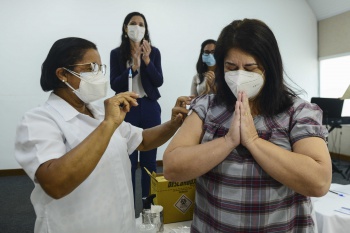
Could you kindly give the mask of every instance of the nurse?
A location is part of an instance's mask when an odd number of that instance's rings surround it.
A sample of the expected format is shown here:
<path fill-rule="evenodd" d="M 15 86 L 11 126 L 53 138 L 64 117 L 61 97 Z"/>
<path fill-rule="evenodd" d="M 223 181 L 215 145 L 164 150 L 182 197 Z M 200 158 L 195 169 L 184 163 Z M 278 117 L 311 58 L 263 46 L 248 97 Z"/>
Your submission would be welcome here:
<path fill-rule="evenodd" d="M 37 216 L 34 233 L 56 233 L 82 232 L 86 233 L 135 232 L 134 207 L 129 155 L 136 149 L 141 151 L 153 149 L 161 145 L 169 139 L 181 125 L 187 110 L 181 107 L 185 104 L 189 104 L 190 98 L 179 97 L 173 110 L 171 120 L 158 126 L 144 130 L 124 122 L 125 115 L 132 108 L 137 107 L 138 94 L 131 92 L 124 92 L 104 100 L 104 108 L 95 106 L 90 103 L 106 96 L 108 81 L 105 76 L 106 66 L 102 64 L 100 56 L 95 44 L 84 39 L 71 37 L 58 40 L 53 45 L 47 57 L 42 65 L 41 86 L 44 91 L 51 91 L 48 99 L 44 104 L 25 113 L 17 128 L 15 146 L 15 158 L 33 181 L 35 186 L 30 198 Z"/>

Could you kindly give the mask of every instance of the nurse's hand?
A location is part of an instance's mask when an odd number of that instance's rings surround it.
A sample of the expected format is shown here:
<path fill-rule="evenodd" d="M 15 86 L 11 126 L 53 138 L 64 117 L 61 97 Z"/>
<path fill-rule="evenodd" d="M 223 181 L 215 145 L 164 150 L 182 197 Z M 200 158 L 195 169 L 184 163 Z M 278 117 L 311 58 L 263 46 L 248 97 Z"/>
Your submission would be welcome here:
<path fill-rule="evenodd" d="M 178 97 L 175 105 L 172 109 L 171 123 L 176 126 L 179 127 L 180 127 L 184 120 L 186 118 L 189 111 L 186 107 L 188 105 L 189 105 L 194 97 L 195 96 L 180 96 L 182 97 Z"/>
<path fill-rule="evenodd" d="M 136 106 L 138 106 L 137 99 L 139 95 L 133 92 L 123 92 L 105 100 L 104 102 L 105 110 L 105 121 L 110 122 L 114 124 L 116 128 L 123 122 L 126 115 L 126 113 L 130 111 L 131 107 Z"/>

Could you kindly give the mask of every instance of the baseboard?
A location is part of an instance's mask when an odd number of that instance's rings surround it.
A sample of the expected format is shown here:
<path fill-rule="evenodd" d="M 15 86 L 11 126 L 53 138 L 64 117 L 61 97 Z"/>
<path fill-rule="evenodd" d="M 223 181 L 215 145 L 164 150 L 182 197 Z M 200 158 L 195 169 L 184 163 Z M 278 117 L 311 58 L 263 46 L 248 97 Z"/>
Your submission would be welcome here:
<path fill-rule="evenodd" d="M 350 155 L 345 155 L 331 152 L 330 153 L 331 158 L 341 160 L 350 162 Z"/>
<path fill-rule="evenodd" d="M 157 163 L 157 167 L 163 167 L 163 161 L 161 160 L 157 160 L 156 163 Z M 140 163 L 138 163 L 138 168 L 140 168 Z"/>
<path fill-rule="evenodd" d="M 8 169 L 4 170 L 0 170 L 0 177 L 5 176 L 13 176 L 26 175 L 25 171 L 22 169 Z M 157 160 L 157 166 L 158 166 L 162 167 L 163 165 L 163 161 L 161 160 Z"/>
<path fill-rule="evenodd" d="M 5 176 L 15 176 L 26 175 L 25 171 L 22 169 L 8 169 L 4 170 L 0 170 L 0 177 Z"/>
<path fill-rule="evenodd" d="M 159 167 L 163 167 L 163 161 L 162 160 L 158 160 L 157 163 L 158 168 Z"/>

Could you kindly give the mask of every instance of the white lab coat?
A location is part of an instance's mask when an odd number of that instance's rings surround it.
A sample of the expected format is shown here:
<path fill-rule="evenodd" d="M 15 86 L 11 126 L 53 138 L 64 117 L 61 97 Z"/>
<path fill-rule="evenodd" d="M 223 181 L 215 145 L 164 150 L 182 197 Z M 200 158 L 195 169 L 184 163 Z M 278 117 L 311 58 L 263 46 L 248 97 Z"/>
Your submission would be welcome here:
<path fill-rule="evenodd" d="M 142 141 L 142 129 L 133 126 L 124 121 L 115 132 L 104 154 L 94 170 L 81 185 L 68 195 L 57 200 L 47 195 L 36 180 L 35 173 L 39 166 L 46 161 L 60 157 L 75 147 L 97 127 L 103 119 L 105 113 L 97 108 L 89 106 L 95 119 L 80 113 L 65 101 L 52 93 L 47 102 L 43 105 L 28 111 L 18 125 L 15 146 L 15 158 L 34 182 L 35 186 L 30 198 L 37 216 L 34 233 L 90 233 L 135 232 L 135 220 L 133 194 L 131 179 L 131 167 L 128 155 L 133 152 Z"/>

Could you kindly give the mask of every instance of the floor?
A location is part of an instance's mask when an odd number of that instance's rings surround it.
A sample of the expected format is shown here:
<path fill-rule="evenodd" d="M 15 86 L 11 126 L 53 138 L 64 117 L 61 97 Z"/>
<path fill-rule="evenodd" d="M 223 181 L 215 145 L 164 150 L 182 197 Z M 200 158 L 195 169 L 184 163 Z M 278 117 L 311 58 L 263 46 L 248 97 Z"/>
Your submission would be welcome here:
<path fill-rule="evenodd" d="M 0 233 L 32 233 L 34 228 L 35 215 L 34 210 L 30 202 L 30 194 L 33 188 L 33 182 L 26 176 L 9 176 L 5 177 L 0 177 Z M 343 174 L 335 172 L 332 177 L 332 183 L 345 184 L 350 184 L 350 171 L 346 171 L 350 167 L 350 163 L 341 161 L 334 161 L 334 165 L 341 170 Z M 140 168 L 137 171 L 136 189 L 135 214 L 137 218 L 142 209 L 142 202 L 140 182 Z M 156 168 L 160 174 L 162 171 L 162 167 Z M 346 180 L 343 175 L 347 178 Z"/>

